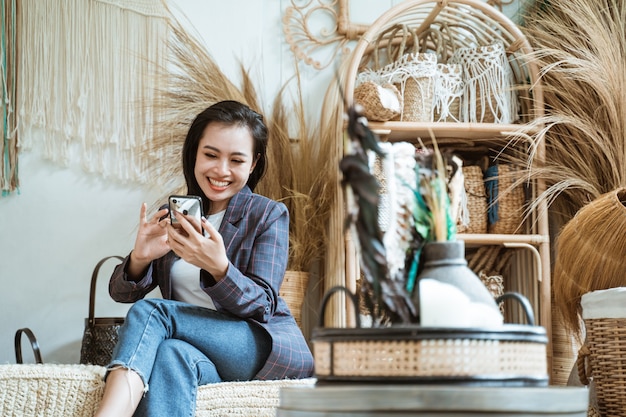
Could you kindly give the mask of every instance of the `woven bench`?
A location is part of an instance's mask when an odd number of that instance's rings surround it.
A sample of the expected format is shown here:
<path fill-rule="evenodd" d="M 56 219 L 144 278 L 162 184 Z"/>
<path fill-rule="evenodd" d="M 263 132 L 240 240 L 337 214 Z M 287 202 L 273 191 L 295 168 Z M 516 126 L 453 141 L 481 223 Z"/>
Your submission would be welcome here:
<path fill-rule="evenodd" d="M 92 417 L 100 402 L 104 389 L 103 375 L 105 371 L 104 367 L 88 365 L 22 364 L 0 365 L 0 417 Z M 279 401 L 279 394 L 282 387 L 315 385 L 314 378 L 266 381 L 225 382 L 201 386 L 198 390 L 196 417 L 250 416 L 259 417 L 275 417 Z"/>

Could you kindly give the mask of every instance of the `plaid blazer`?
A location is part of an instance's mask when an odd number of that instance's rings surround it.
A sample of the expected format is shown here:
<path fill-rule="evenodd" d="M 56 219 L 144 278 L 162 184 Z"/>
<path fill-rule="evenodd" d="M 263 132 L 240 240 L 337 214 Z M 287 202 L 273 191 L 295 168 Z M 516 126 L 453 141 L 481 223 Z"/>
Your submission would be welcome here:
<path fill-rule="evenodd" d="M 285 205 L 254 193 L 246 186 L 230 200 L 219 231 L 222 236 L 230 263 L 226 276 L 217 283 L 207 271 L 201 270 L 200 285 L 212 299 L 218 311 L 228 312 L 264 327 L 272 337 L 272 350 L 265 364 L 254 378 L 261 379 L 303 378 L 313 376 L 313 358 L 305 339 L 289 310 L 286 303 L 278 294 L 287 265 L 289 238 L 289 214 Z M 158 286 L 164 299 L 171 299 L 170 268 L 177 257 L 172 251 L 163 257 L 154 260 L 140 281 L 129 281 L 125 272 L 129 256 L 115 268 L 109 283 L 109 290 L 112 298 L 119 302 L 131 303 L 141 299 Z"/>

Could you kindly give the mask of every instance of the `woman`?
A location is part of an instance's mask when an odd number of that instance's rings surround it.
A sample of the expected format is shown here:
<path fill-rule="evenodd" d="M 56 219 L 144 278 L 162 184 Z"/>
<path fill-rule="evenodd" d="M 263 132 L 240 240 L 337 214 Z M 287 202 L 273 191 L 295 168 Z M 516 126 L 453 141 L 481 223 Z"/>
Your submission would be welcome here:
<path fill-rule="evenodd" d="M 224 381 L 310 377 L 313 370 L 313 358 L 304 338 L 285 302 L 278 294 L 287 265 L 289 217 L 285 205 L 251 192 L 265 173 L 267 132 L 262 116 L 237 101 L 224 101 L 210 107 L 198 115 L 192 123 L 183 146 L 183 169 L 189 195 L 201 196 L 206 216 L 198 225 L 193 219 L 178 212 L 172 212 L 184 230 L 179 232 L 170 224 L 167 207 L 157 211 L 149 220 L 146 216 L 146 203 L 141 206 L 139 228 L 133 250 L 114 271 L 110 281 L 110 294 L 117 302 L 136 302 L 129 311 L 107 372 L 105 394 L 96 416 L 194 416 L 197 385 Z M 164 299 L 141 299 L 158 285 Z"/>

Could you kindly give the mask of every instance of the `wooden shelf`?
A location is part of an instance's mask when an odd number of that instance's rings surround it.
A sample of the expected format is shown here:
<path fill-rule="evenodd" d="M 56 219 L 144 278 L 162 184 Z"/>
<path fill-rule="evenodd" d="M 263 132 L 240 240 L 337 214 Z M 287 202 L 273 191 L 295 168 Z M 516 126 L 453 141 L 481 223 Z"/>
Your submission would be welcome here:
<path fill-rule="evenodd" d="M 549 236 L 546 236 L 538 234 L 457 234 L 457 240 L 463 240 L 468 245 L 494 245 L 511 243 L 536 245 L 549 243 Z"/>
<path fill-rule="evenodd" d="M 506 140 L 525 129 L 525 125 L 519 124 L 473 123 L 440 122 L 436 123 L 428 122 L 411 122 L 392 121 L 388 122 L 369 122 L 370 128 L 382 138 L 391 142 L 402 141 L 407 141 L 413 143 L 418 143 L 418 138 L 430 143 L 432 136 L 440 143 L 447 142 L 466 142 L 470 140 L 473 142 L 492 142 L 495 140 Z"/>
<path fill-rule="evenodd" d="M 344 73 L 342 91 L 345 97 L 353 98 L 359 72 L 371 68 L 377 57 L 372 55 L 373 48 L 384 49 L 376 42 L 392 25 L 401 24 L 410 25 L 418 35 L 429 28 L 438 28 L 445 19 L 440 17 L 461 16 L 472 9 L 472 21 L 460 20 L 459 27 L 484 25 L 486 39 L 495 34 L 504 44 L 511 62 L 515 63 L 513 70 L 517 85 L 521 86 L 519 98 L 519 122 L 507 124 L 499 123 L 419 122 L 392 121 L 384 122 L 369 122 L 369 126 L 383 141 L 396 142 L 407 142 L 417 145 L 431 146 L 434 141 L 442 148 L 456 152 L 465 162 L 479 162 L 486 157 L 498 156 L 502 153 L 526 153 L 530 145 L 535 146 L 539 160 L 545 156 L 545 146 L 543 142 L 531 143 L 531 138 L 537 134 L 540 127 L 534 128 L 531 121 L 539 121 L 544 114 L 543 92 L 538 67 L 532 61 L 524 62 L 523 56 L 532 52 L 532 48 L 519 28 L 503 15 L 494 21 L 493 7 L 478 0 L 458 0 L 442 2 L 412 0 L 401 2 L 379 17 L 360 38 L 354 48 Z M 515 259 L 511 275 L 520 281 L 508 283 L 518 285 L 516 290 L 532 299 L 539 325 L 544 326 L 550 341 L 552 334 L 551 274 L 549 229 L 546 203 L 540 201 L 531 218 L 527 219 L 523 230 L 527 234 L 458 234 L 456 239 L 464 241 L 467 247 L 477 248 L 488 245 L 501 245 L 506 247 L 523 249 Z M 351 291 L 356 291 L 356 283 L 360 276 L 356 245 L 349 238 L 345 238 L 344 246 L 346 255 L 344 275 L 339 277 Z M 339 298 L 330 305 L 346 317 L 346 322 L 353 326 L 354 318 L 351 309 L 347 309 L 344 300 Z M 527 198 L 534 199 L 546 189 L 544 180 L 532 181 Z M 550 342 L 547 349 L 549 368 L 552 374 L 552 347 Z"/>

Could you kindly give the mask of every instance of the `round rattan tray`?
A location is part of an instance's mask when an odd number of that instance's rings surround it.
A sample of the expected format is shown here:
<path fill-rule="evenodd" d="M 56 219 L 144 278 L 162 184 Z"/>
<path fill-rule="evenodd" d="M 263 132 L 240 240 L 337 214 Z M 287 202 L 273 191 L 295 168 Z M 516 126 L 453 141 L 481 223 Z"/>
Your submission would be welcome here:
<path fill-rule="evenodd" d="M 507 293 L 503 298 L 517 298 L 527 312 L 528 325 L 508 324 L 491 328 L 446 328 L 424 327 L 417 325 L 395 325 L 387 327 L 361 328 L 358 319 L 356 328 L 330 328 L 318 327 L 313 330 L 312 339 L 315 362 L 315 374 L 318 384 L 338 382 L 375 382 L 436 384 L 440 383 L 485 386 L 547 386 L 549 381 L 546 348 L 548 340 L 545 329 L 534 325 L 534 318 L 526 300 L 518 294 Z M 328 292 L 322 303 L 321 324 L 325 305 L 336 288 Z M 344 289 L 351 297 L 354 304 L 358 305 L 353 294 Z"/>

